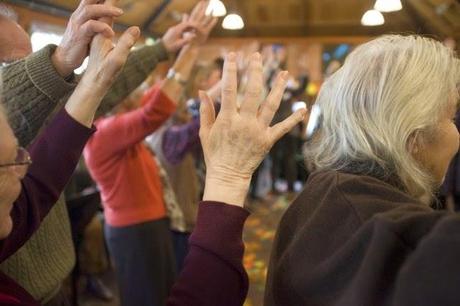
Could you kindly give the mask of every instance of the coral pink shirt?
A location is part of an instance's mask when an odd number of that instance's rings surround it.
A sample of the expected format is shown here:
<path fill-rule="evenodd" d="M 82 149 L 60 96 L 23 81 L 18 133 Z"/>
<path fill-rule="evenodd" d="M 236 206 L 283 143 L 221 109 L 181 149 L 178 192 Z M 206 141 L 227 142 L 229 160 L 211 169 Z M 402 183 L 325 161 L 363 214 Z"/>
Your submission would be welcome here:
<path fill-rule="evenodd" d="M 142 107 L 130 112 L 106 118 L 99 119 L 95 123 L 97 131 L 90 139 L 84 151 L 84 157 L 90 173 L 100 188 L 105 217 L 108 224 L 112 226 L 126 226 L 163 218 L 166 214 L 161 183 L 157 166 L 150 151 L 143 145 L 144 138 L 159 128 L 174 112 L 177 106 L 157 87 L 153 87 L 147 91 L 143 97 Z"/>

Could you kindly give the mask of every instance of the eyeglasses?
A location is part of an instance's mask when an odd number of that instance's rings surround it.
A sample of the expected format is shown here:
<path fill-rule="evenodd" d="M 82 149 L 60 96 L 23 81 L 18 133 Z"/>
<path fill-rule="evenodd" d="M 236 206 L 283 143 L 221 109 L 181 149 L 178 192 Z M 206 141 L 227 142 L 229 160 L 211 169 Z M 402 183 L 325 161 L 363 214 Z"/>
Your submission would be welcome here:
<path fill-rule="evenodd" d="M 24 177 L 27 171 L 29 165 L 32 164 L 32 160 L 30 155 L 28 151 L 24 148 L 22 147 L 18 147 L 17 149 L 17 153 L 15 161 L 10 163 L 0 164 L 0 168 L 7 168 L 11 167 L 21 178 Z"/>

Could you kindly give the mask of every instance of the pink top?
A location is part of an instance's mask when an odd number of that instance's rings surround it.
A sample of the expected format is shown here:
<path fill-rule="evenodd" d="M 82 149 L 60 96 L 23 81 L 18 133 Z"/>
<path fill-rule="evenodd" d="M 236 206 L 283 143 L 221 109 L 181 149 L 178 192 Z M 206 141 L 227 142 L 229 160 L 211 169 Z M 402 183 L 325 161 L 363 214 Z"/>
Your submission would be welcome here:
<path fill-rule="evenodd" d="M 162 218 L 166 215 L 161 182 L 158 173 L 158 169 L 151 152 L 147 149 L 143 143 L 144 138 L 156 130 L 175 112 L 176 105 L 156 86 L 148 90 L 142 98 L 142 107 L 130 112 L 106 118 L 99 119 L 95 123 L 97 131 L 90 139 L 84 151 L 84 157 L 90 173 L 100 188 L 105 217 L 108 224 L 112 226 L 125 226 Z"/>

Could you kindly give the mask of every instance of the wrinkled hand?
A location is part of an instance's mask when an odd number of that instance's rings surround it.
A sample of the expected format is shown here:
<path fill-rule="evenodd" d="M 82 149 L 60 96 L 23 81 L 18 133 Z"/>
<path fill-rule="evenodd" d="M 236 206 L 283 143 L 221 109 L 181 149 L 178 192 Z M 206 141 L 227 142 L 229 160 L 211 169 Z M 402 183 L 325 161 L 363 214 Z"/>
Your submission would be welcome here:
<path fill-rule="evenodd" d="M 114 37 L 114 32 L 109 24 L 98 19 L 101 18 L 112 18 L 117 17 L 123 14 L 122 10 L 112 5 L 115 1 L 104 4 L 98 4 L 100 0 L 82 0 L 77 8 L 70 18 L 65 32 L 62 41 L 56 50 L 53 55 L 53 62 L 58 73 L 64 77 L 69 75 L 77 68 L 81 65 L 88 54 L 89 50 L 89 46 L 93 38 L 97 34 L 101 34 L 108 38 Z"/>
<path fill-rule="evenodd" d="M 208 38 L 210 33 L 217 23 L 218 19 L 210 15 L 206 15 L 206 10 L 209 4 L 209 1 L 200 1 L 194 8 L 189 18 L 189 22 L 194 26 L 194 32 L 193 32 L 196 36 L 193 41 L 195 43 L 200 45 L 205 43 Z"/>
<path fill-rule="evenodd" d="M 252 174 L 276 141 L 284 135 L 305 118 L 307 113 L 305 109 L 301 109 L 282 122 L 271 127 L 269 126 L 279 106 L 288 78 L 288 72 L 280 73 L 269 95 L 261 105 L 263 88 L 263 73 L 262 60 L 260 54 L 256 53 L 252 55 L 249 66 L 247 87 L 243 101 L 239 108 L 237 102 L 237 69 L 236 56 L 233 52 L 227 56 L 224 67 L 222 83 L 222 99 L 220 112 L 216 119 L 213 103 L 208 95 L 202 92 L 200 94 L 202 102 L 200 110 L 201 118 L 200 138 L 203 148 L 207 170 L 204 200 L 218 201 L 239 206 L 243 205 Z"/>
<path fill-rule="evenodd" d="M 132 47 L 133 47 L 140 35 L 140 31 L 138 27 L 130 27 L 121 36 L 115 46 L 113 44 L 111 39 L 101 35 L 97 35 L 94 39 L 91 45 L 88 67 L 83 77 L 82 81 L 91 80 L 93 90 L 96 88 L 98 89 L 102 87 L 105 92 L 110 87 L 125 63 Z"/>
<path fill-rule="evenodd" d="M 100 34 L 95 37 L 91 43 L 88 67 L 74 92 L 65 105 L 67 112 L 77 121 L 89 127 L 92 124 L 96 110 L 110 87 L 126 61 L 131 49 L 134 45 L 140 35 L 140 31 L 138 27 L 131 27 L 125 31 L 119 39 L 116 45 L 114 46 L 111 39 Z M 103 20 L 103 22 L 110 22 L 110 20 Z"/>

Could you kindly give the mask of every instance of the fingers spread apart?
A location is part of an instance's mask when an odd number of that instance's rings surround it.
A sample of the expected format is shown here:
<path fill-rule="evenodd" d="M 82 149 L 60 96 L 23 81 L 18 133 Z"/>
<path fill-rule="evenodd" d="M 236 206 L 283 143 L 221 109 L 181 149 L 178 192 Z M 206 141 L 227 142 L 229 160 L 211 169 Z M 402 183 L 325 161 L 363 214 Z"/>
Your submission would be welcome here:
<path fill-rule="evenodd" d="M 237 69 L 236 54 L 231 51 L 226 57 L 223 70 L 222 85 L 221 110 L 221 115 L 229 114 L 237 111 Z"/>
<path fill-rule="evenodd" d="M 304 120 L 308 114 L 307 110 L 303 108 L 304 109 L 300 109 L 291 115 L 283 121 L 277 124 L 270 128 L 270 134 L 272 138 L 270 142 L 274 143 L 279 140 L 279 139 L 290 131 L 298 124 Z"/>
<path fill-rule="evenodd" d="M 260 103 L 262 99 L 263 87 L 263 68 L 261 55 L 258 53 L 254 53 L 250 59 L 248 73 L 248 82 L 247 82 L 245 95 L 241 107 L 241 115 L 256 115 Z"/>
<path fill-rule="evenodd" d="M 288 76 L 288 71 L 281 71 L 278 75 L 274 84 L 266 100 L 262 105 L 260 111 L 259 116 L 263 122 L 267 125 L 269 125 L 273 119 L 273 118 L 279 107 L 287 84 Z"/>

